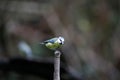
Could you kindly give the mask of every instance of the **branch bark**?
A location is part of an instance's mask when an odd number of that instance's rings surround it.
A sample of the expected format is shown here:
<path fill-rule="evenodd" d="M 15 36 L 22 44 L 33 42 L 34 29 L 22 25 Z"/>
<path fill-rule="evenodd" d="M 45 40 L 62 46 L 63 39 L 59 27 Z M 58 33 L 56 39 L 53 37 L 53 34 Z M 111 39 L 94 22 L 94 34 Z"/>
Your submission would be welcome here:
<path fill-rule="evenodd" d="M 53 53 L 55 54 L 54 65 L 54 80 L 60 80 L 60 60 L 61 52 L 57 50 Z"/>

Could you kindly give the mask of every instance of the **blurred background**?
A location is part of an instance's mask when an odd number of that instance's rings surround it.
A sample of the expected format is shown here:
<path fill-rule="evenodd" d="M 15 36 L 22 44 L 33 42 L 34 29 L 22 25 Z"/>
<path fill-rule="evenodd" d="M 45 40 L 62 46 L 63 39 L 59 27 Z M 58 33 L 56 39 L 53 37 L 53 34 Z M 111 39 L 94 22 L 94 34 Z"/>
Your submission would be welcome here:
<path fill-rule="evenodd" d="M 120 11 L 119 0 L 0 0 L 0 80 L 53 80 L 53 74 L 54 52 L 39 44 L 41 42 L 47 39 L 52 38 L 58 36 L 63 36 L 65 39 L 65 45 L 61 49 L 62 54 L 61 59 L 61 80 L 120 80 L 120 23 Z"/>

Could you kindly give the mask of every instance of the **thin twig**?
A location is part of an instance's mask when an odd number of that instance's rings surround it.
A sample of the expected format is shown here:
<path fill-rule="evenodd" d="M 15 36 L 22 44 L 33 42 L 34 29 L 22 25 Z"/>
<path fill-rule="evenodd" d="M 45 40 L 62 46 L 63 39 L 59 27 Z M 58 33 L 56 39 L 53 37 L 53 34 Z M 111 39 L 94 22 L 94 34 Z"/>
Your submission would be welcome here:
<path fill-rule="evenodd" d="M 53 53 L 55 54 L 54 65 L 54 80 L 60 80 L 60 60 L 61 52 L 57 50 Z"/>

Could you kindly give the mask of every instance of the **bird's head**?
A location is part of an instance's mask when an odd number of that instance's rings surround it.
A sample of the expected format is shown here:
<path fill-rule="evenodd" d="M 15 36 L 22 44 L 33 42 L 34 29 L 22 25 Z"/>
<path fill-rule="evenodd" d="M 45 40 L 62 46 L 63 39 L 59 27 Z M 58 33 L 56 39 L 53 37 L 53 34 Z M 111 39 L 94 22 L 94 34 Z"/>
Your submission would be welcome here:
<path fill-rule="evenodd" d="M 64 43 L 64 38 L 62 37 L 58 37 L 58 42 L 63 45 Z"/>

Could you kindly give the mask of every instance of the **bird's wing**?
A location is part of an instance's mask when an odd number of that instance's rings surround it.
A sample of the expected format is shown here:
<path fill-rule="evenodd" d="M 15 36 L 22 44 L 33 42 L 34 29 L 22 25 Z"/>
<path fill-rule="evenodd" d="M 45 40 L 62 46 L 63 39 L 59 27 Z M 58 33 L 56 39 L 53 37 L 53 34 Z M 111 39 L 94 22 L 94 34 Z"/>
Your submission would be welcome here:
<path fill-rule="evenodd" d="M 53 38 L 45 41 L 43 42 L 45 43 L 49 43 L 47 42 L 53 43 L 59 38 Z"/>

